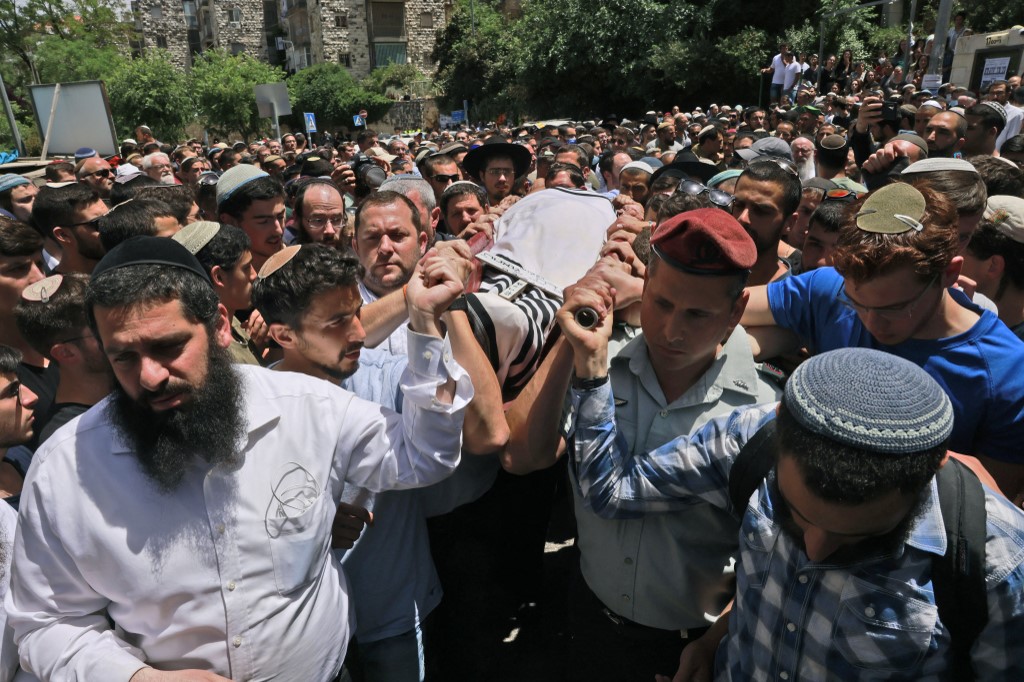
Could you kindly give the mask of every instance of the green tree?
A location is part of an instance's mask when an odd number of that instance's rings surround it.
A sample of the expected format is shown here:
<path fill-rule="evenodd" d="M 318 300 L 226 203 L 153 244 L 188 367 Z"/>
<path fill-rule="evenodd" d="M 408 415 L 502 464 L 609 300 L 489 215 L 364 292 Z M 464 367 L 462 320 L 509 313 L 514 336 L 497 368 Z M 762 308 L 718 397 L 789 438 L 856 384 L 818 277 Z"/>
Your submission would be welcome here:
<path fill-rule="evenodd" d="M 443 107 L 450 109 L 462 109 L 463 100 L 471 100 L 473 117 L 493 117 L 504 110 L 514 111 L 518 102 L 510 93 L 518 91 L 515 81 L 504 63 L 509 50 L 508 42 L 509 26 L 507 20 L 496 10 L 495 3 L 484 0 L 476 1 L 473 13 L 468 0 L 460 0 L 451 21 L 446 25 L 438 29 L 433 57 L 438 65 L 435 80 Z"/>
<path fill-rule="evenodd" d="M 322 63 L 303 69 L 288 79 L 289 94 L 292 105 L 294 123 L 298 127 L 302 126 L 301 112 L 312 112 L 316 114 L 323 128 L 333 125 L 350 124 L 352 115 L 365 108 L 371 119 L 380 119 L 390 108 L 393 102 L 383 95 L 368 90 L 355 81 L 347 69 L 338 64 Z"/>
<path fill-rule="evenodd" d="M 64 83 L 89 80 L 107 80 L 127 58 L 114 45 L 99 45 L 90 36 L 77 40 L 67 40 L 54 36 L 47 36 L 38 43 L 35 52 L 35 62 L 40 81 L 44 83 Z"/>
<path fill-rule="evenodd" d="M 140 58 L 124 61 L 112 74 L 106 84 L 116 128 L 122 131 L 132 131 L 138 124 L 145 124 L 152 128 L 157 138 L 170 141 L 182 139 L 186 126 L 196 118 L 196 110 L 189 78 L 172 63 L 164 50 L 149 50 Z"/>
<path fill-rule="evenodd" d="M 258 114 L 254 91 L 256 85 L 283 81 L 285 74 L 280 68 L 268 65 L 244 54 L 232 55 L 223 50 L 207 51 L 197 58 L 191 70 L 192 87 L 198 109 L 208 128 L 221 137 L 225 137 L 234 132 L 240 133 L 246 140 L 263 130 L 269 129 L 270 119 L 261 119 Z"/>
<path fill-rule="evenodd" d="M 374 69 L 371 73 L 360 81 L 360 85 L 367 90 L 396 99 L 404 94 L 409 93 L 414 83 L 425 80 L 427 78 L 414 64 L 405 64 L 389 63 L 388 65 Z"/>

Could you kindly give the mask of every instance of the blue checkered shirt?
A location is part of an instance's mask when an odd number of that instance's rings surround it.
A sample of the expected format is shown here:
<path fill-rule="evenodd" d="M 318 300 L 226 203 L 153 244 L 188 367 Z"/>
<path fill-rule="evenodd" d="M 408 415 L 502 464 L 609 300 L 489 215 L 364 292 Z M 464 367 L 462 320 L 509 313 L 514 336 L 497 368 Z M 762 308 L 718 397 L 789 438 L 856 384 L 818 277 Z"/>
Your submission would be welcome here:
<path fill-rule="evenodd" d="M 940 620 L 931 584 L 932 558 L 945 553 L 946 541 L 934 480 L 930 496 L 903 546 L 887 554 L 844 565 L 810 561 L 802 549 L 783 533 L 774 515 L 768 479 L 751 497 L 741 524 L 736 603 L 730 617 L 729 633 L 718 651 L 716 680 L 773 680 L 819 682 L 825 680 L 949 680 L 950 634 Z M 732 510 L 727 488 L 731 464 L 742 445 L 773 415 L 774 404 L 744 408 L 708 423 L 690 437 L 681 437 L 651 452 L 633 457 L 615 427 L 613 398 L 608 384 L 592 391 L 573 391 L 572 400 L 576 405 L 573 444 L 574 464 L 587 505 L 604 516 L 679 509 L 699 499 Z M 989 621 L 973 647 L 972 660 L 978 680 L 1024 680 L 1024 514 L 1002 497 L 987 490 L 988 536 L 986 555 Z"/>

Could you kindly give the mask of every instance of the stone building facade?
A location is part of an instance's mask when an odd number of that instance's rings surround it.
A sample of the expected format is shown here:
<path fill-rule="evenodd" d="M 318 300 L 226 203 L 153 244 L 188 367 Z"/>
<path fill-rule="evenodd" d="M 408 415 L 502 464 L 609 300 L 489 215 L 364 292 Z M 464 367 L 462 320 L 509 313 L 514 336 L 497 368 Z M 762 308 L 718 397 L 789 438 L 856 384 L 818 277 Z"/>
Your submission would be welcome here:
<path fill-rule="evenodd" d="M 428 74 L 436 70 L 431 58 L 437 29 L 447 22 L 453 9 L 452 0 L 282 0 L 284 23 L 290 41 L 288 67 L 292 72 L 316 63 L 339 63 L 348 68 L 357 79 L 367 75 L 373 68 L 391 63 L 412 64 Z"/>
<path fill-rule="evenodd" d="M 184 68 L 191 67 L 195 55 L 211 49 L 222 48 L 236 54 L 245 53 L 268 62 L 274 51 L 269 48 L 272 32 L 277 29 L 276 22 L 269 27 L 263 0 L 132 0 L 131 7 L 134 15 L 139 46 L 144 49 L 161 48 L 169 52 L 173 62 Z M 275 1 L 271 3 L 271 10 L 277 9 Z M 276 17 L 276 11 L 270 11 L 269 16 Z"/>

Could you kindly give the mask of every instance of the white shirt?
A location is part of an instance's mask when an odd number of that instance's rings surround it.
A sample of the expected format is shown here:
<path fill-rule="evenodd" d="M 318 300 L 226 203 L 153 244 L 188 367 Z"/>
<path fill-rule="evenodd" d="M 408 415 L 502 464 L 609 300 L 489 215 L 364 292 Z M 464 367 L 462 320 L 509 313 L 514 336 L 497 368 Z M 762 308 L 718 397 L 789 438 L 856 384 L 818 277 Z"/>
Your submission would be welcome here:
<path fill-rule="evenodd" d="M 779 53 L 773 57 L 771 67 L 773 69 L 772 76 L 772 85 L 782 85 L 785 81 L 785 65 L 781 53 Z"/>
<path fill-rule="evenodd" d="M 0 554 L 0 601 L 6 596 L 10 585 L 12 548 L 16 533 L 17 513 L 6 501 L 0 499 L 0 542 L 3 546 L 3 550 Z M 13 638 L 13 630 L 8 626 L 6 610 L 0 603 L 0 682 L 8 682 L 12 680 L 18 667 L 18 654 Z"/>
<path fill-rule="evenodd" d="M 202 668 L 235 680 L 332 680 L 344 660 L 351 627 L 346 579 L 330 551 L 331 524 L 346 484 L 376 491 L 424 486 L 444 478 L 458 465 L 464 409 L 473 392 L 467 373 L 452 361 L 449 343 L 409 332 L 410 364 L 402 376 L 403 415 L 365 401 L 328 382 L 304 375 L 236 365 L 243 381 L 247 437 L 240 464 L 211 467 L 196 457 L 179 488 L 168 494 L 158 493 L 104 414 L 105 401 L 57 431 L 37 453 L 24 487 L 8 611 L 25 665 L 43 679 L 125 682 L 146 663 L 160 669 Z M 449 375 L 458 383 L 453 405 L 443 405 L 434 395 Z"/>
<path fill-rule="evenodd" d="M 407 336 L 403 325 L 392 332 L 388 337 L 375 347 L 397 356 L 405 356 L 408 351 L 406 340 Z M 377 301 L 380 297 L 369 289 L 361 280 L 358 284 L 358 289 L 362 300 L 365 305 Z"/>
<path fill-rule="evenodd" d="M 785 78 L 783 88 L 783 95 L 789 92 L 796 86 L 801 74 L 800 66 L 795 60 L 785 67 Z"/>
<path fill-rule="evenodd" d="M 1020 133 L 1024 122 L 1024 110 L 1018 107 L 1008 103 L 1004 107 L 1007 117 L 1007 122 L 1003 130 L 997 138 L 996 145 L 998 151 L 1006 141 Z"/>

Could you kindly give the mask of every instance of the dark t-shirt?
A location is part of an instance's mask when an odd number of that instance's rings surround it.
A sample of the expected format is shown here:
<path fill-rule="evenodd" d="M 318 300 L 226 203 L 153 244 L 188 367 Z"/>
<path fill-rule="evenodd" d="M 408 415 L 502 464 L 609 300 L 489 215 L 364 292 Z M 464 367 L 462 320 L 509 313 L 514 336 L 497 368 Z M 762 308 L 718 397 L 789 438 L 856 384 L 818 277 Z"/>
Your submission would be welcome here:
<path fill-rule="evenodd" d="M 38 396 L 38 400 L 34 409 L 35 419 L 33 423 L 33 439 L 25 446 L 34 451 L 40 442 L 40 435 L 52 410 L 59 381 L 59 369 L 57 363 L 52 363 L 45 368 L 27 364 L 23 362 L 18 366 L 17 375 L 22 383 Z"/>
<path fill-rule="evenodd" d="M 88 410 L 92 406 L 76 403 L 56 403 L 51 406 L 50 414 L 47 417 L 44 428 L 40 431 L 39 443 L 42 444 L 58 429 L 62 426 Z"/>

